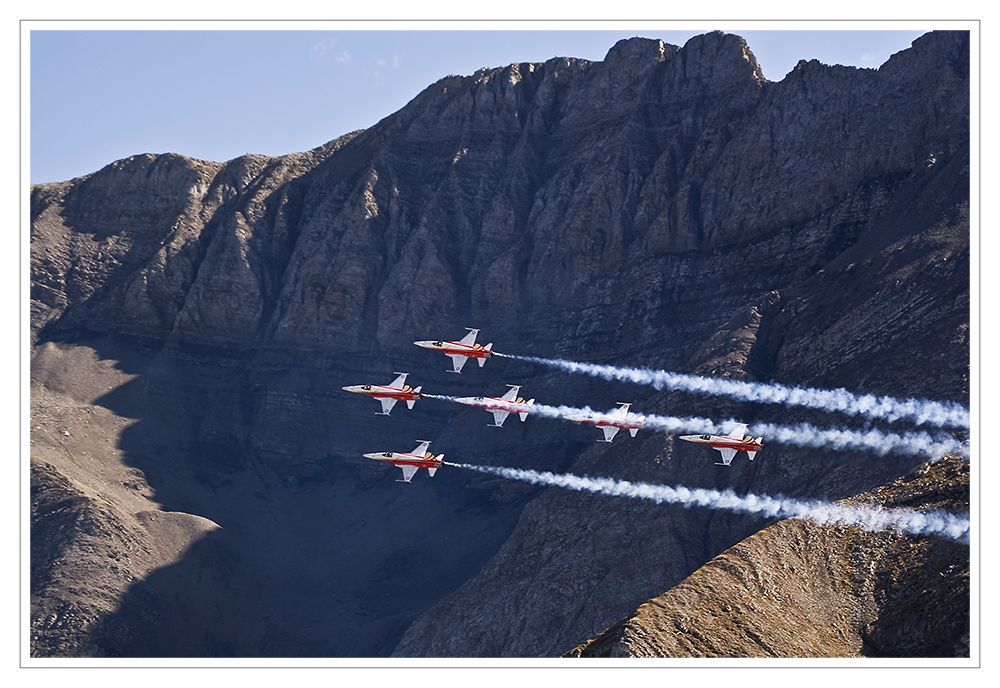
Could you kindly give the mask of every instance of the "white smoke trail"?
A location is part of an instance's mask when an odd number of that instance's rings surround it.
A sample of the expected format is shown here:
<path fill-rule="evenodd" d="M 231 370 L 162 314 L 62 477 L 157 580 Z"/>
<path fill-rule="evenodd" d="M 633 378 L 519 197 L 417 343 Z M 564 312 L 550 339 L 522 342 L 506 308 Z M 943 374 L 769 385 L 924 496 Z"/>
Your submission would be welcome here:
<path fill-rule="evenodd" d="M 934 459 L 952 453 L 968 458 L 968 448 L 953 438 L 943 434 L 932 436 L 926 432 L 887 433 L 876 429 L 861 431 L 841 429 L 820 429 L 804 423 L 793 426 L 783 426 L 765 423 L 754 424 L 754 431 L 778 443 L 792 443 L 801 446 L 816 448 L 871 450 L 882 456 L 890 453 L 923 456 Z"/>
<path fill-rule="evenodd" d="M 936 460 L 950 452 L 968 458 L 968 450 L 961 442 L 942 433 L 932 436 L 926 432 L 887 433 L 876 429 L 861 431 L 846 429 L 822 429 L 806 423 L 790 426 L 760 423 L 750 428 L 755 436 L 764 436 L 765 447 L 769 441 L 813 448 L 830 448 L 838 450 L 870 451 L 882 456 L 890 453 L 921 456 Z M 737 421 L 731 420 L 720 425 L 706 418 L 665 416 L 630 413 L 628 417 L 644 421 L 642 427 L 665 432 L 690 432 L 696 434 L 715 434 L 728 431 Z M 516 413 L 526 411 L 531 414 L 565 419 L 570 416 L 585 415 L 593 412 L 590 407 L 551 406 L 537 403 L 525 406 L 494 399 L 490 403 Z M 425 397 L 455 402 L 455 397 L 424 393 Z"/>
<path fill-rule="evenodd" d="M 609 380 L 616 380 L 650 385 L 659 390 L 664 388 L 720 396 L 730 396 L 739 400 L 800 406 L 888 420 L 908 419 L 919 425 L 926 424 L 941 427 L 970 428 L 970 411 L 958 403 L 913 399 L 902 400 L 887 396 L 879 397 L 870 394 L 857 396 L 842 388 L 832 390 L 813 388 L 791 387 L 779 384 L 769 384 L 699 376 L 645 368 L 635 368 L 576 362 L 566 360 L 496 353 L 493 355 L 536 363 L 576 373 L 581 373 Z"/>
<path fill-rule="evenodd" d="M 688 506 L 694 505 L 772 517 L 808 519 L 821 524 L 836 523 L 858 527 L 871 532 L 889 530 L 915 535 L 936 535 L 968 543 L 970 524 L 968 516 L 958 516 L 942 511 L 922 512 L 898 508 L 885 508 L 878 506 L 852 506 L 815 500 L 805 501 L 788 498 L 749 494 L 740 497 L 730 490 L 720 491 L 700 488 L 674 487 L 644 483 L 511 468 L 444 462 L 449 465 L 535 484 L 550 485 L 578 491 L 586 491 L 608 495 L 652 500 L 657 503 L 673 503 Z"/>

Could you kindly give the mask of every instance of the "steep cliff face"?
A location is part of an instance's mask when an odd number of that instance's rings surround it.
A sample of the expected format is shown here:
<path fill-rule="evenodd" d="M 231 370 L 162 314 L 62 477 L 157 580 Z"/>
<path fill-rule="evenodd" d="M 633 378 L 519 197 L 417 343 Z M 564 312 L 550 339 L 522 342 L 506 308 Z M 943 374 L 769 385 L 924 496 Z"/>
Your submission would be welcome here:
<path fill-rule="evenodd" d="M 541 402 L 606 407 L 623 398 L 644 412 L 789 423 L 856 424 L 853 420 L 570 377 L 511 360 L 494 359 L 459 376 L 446 375 L 447 360 L 412 346 L 414 339 L 459 336 L 464 326 L 478 326 L 498 350 L 893 395 L 969 401 L 968 34 L 930 33 L 876 71 L 802 63 L 780 83 L 766 82 L 743 39 L 718 32 L 694 38 L 682 48 L 647 39 L 622 41 L 600 63 L 562 58 L 441 79 L 377 125 L 306 153 L 278 158 L 247 156 L 219 165 L 171 155 L 134 155 L 81 179 L 32 189 L 33 418 L 32 451 L 55 492 L 90 484 L 90 499 L 119 503 L 123 482 L 135 481 L 149 505 L 124 507 L 124 524 L 142 510 L 194 514 L 219 526 L 189 539 L 193 554 L 151 573 L 137 565 L 85 645 L 109 654 L 552 656 L 593 636 L 767 523 L 759 519 L 526 488 L 451 469 L 405 487 L 359 455 L 379 448 L 406 451 L 418 436 L 456 460 L 831 499 L 855 495 L 904 474 L 922 459 L 776 447 L 756 462 L 720 472 L 703 453 L 655 432 L 593 446 L 592 429 L 540 418 L 487 430 L 485 414 L 426 399 L 374 419 L 375 404 L 339 390 L 404 369 L 427 391 L 478 396 L 517 382 Z M 38 631 L 36 653 L 67 653 L 46 629 L 74 624 L 60 617 Z M 132 477 L 93 486 L 94 462 Z M 40 509 L 38 541 L 61 542 Z M 75 430 L 104 438 L 85 457 Z M 205 560 L 224 573 L 214 578 L 196 574 Z M 51 573 L 72 568 L 41 556 Z"/>

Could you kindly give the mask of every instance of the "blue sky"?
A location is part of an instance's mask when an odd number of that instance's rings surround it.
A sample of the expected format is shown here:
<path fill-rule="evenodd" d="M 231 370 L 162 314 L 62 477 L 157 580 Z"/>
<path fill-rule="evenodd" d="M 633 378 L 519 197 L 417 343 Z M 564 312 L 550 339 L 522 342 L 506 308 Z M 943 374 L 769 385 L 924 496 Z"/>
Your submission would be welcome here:
<path fill-rule="evenodd" d="M 617 40 L 640 35 L 681 46 L 692 36 L 718 28 L 744 36 L 768 79 L 779 82 L 800 59 L 817 59 L 824 63 L 876 68 L 927 30 L 923 25 L 884 31 L 857 22 L 857 28 L 832 30 L 742 29 L 739 25 L 723 24 L 673 30 L 642 24 L 584 30 L 532 28 L 528 30 L 441 30 L 439 25 L 408 30 L 356 30 L 338 25 L 335 30 L 91 30 L 50 30 L 45 22 L 36 22 L 30 33 L 30 182 L 35 183 L 61 181 L 88 174 L 116 160 L 136 154 L 172 152 L 205 160 L 226 161 L 247 153 L 279 155 L 311 149 L 352 130 L 368 127 L 401 108 L 429 84 L 449 74 L 469 75 L 481 68 L 567 56 L 600 61 Z"/>

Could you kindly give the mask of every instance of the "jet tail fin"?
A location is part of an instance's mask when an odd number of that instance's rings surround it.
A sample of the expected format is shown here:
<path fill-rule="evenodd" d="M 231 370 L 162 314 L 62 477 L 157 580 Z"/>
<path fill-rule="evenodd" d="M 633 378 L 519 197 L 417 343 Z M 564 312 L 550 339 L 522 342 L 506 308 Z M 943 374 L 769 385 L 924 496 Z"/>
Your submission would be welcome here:
<path fill-rule="evenodd" d="M 634 437 L 636 436 L 638 429 L 639 428 L 630 428 L 629 431 L 631 436 Z"/>
<path fill-rule="evenodd" d="M 483 367 L 485 363 L 485 357 L 481 358 L 478 358 L 479 367 Z M 486 351 L 491 352 L 491 350 L 493 345 L 494 344 L 490 343 L 483 347 Z"/>
<path fill-rule="evenodd" d="M 433 467 L 428 467 L 428 472 L 430 477 L 433 477 L 435 473 L 438 468 L 437 466 Z M 437 459 L 443 461 L 444 455 L 443 453 L 439 455 L 438 454 Z"/>
<path fill-rule="evenodd" d="M 524 410 L 524 412 L 519 413 L 520 418 L 522 422 L 524 422 L 528 416 L 528 412 Z M 535 401 L 535 399 L 531 399 L 525 403 L 528 405 L 533 405 Z"/>
<path fill-rule="evenodd" d="M 415 399 L 411 399 L 406 401 L 408 408 L 411 409 L 413 408 L 416 400 Z M 414 392 L 419 394 L 422 388 L 423 387 L 419 386 L 414 389 Z"/>
<path fill-rule="evenodd" d="M 757 452 L 755 451 L 748 451 L 747 453 L 750 461 L 753 461 Z"/>

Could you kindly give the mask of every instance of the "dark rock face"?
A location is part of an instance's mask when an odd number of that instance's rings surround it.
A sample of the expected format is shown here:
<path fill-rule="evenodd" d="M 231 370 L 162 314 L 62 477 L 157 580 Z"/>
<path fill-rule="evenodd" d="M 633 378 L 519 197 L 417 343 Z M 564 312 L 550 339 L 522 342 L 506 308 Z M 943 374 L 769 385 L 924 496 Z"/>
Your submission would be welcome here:
<path fill-rule="evenodd" d="M 376 404 L 339 391 L 344 384 L 387 382 L 397 369 L 430 392 L 461 395 L 499 394 L 509 382 L 545 403 L 603 407 L 628 399 L 642 412 L 858 427 L 859 420 L 569 377 L 497 357 L 453 377 L 446 358 L 413 347 L 413 340 L 457 336 L 473 325 L 496 350 L 899 396 L 969 402 L 969 40 L 963 31 L 924 36 L 877 71 L 803 63 L 780 83 L 766 82 L 744 40 L 718 32 L 697 37 L 681 48 L 646 39 L 622 41 L 599 63 L 563 58 L 442 79 L 375 126 L 305 153 L 279 158 L 247 156 L 219 165 L 172 155 L 135 155 L 81 179 L 32 189 L 33 459 L 45 467 L 47 495 L 104 505 L 129 533 L 140 511 L 194 516 L 218 526 L 171 530 L 180 555 L 163 556 L 157 535 L 146 540 L 152 558 L 112 587 L 98 622 L 73 625 L 71 614 L 37 626 L 33 650 L 38 655 L 556 656 L 598 634 L 717 555 L 768 524 L 760 519 L 513 485 L 446 467 L 405 487 L 359 454 L 382 449 L 408 450 L 419 436 L 452 460 L 835 500 L 872 489 L 913 469 L 921 458 L 770 447 L 756 462 L 719 471 L 702 451 L 649 431 L 596 446 L 592 429 L 540 418 L 488 429 L 486 413 L 429 399 L 375 419 Z M 106 563 L 63 529 L 51 530 L 44 499 L 37 508 L 39 582 L 67 575 L 72 583 L 32 588 L 35 616 L 46 604 L 75 611 L 88 594 L 76 568 Z M 80 554 L 67 565 L 51 554 L 61 547 Z M 103 438 L 84 450 L 79 434 Z"/>

